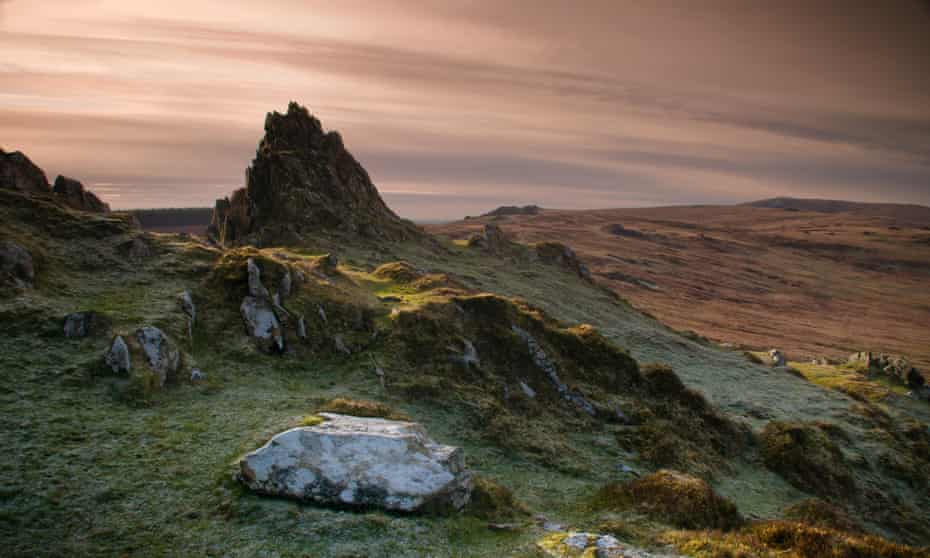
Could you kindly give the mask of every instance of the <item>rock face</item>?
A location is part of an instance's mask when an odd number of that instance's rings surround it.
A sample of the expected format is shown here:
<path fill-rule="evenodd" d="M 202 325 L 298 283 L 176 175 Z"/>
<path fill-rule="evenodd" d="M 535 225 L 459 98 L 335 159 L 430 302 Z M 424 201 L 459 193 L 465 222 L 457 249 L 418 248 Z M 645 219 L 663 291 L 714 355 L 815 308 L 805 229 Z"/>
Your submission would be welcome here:
<path fill-rule="evenodd" d="M 574 272 L 584 279 L 589 281 L 593 279 L 588 267 L 580 261 L 573 249 L 561 243 L 555 242 L 541 242 L 536 245 L 536 250 L 538 258 L 543 262 L 559 266 Z"/>
<path fill-rule="evenodd" d="M 373 507 L 406 512 L 460 510 L 469 502 L 473 479 L 465 468 L 462 449 L 435 443 L 420 425 L 415 423 L 323 413 L 324 422 L 316 426 L 295 428 L 276 435 L 266 445 L 242 458 L 238 478 L 251 489 L 263 494 L 288 497 L 311 502 L 358 507 Z"/>
<path fill-rule="evenodd" d="M 49 193 L 51 189 L 43 170 L 37 166 L 25 155 L 18 151 L 8 153 L 0 149 L 0 188 L 2 188 L 34 193 Z"/>
<path fill-rule="evenodd" d="M 160 329 L 150 326 L 145 326 L 136 330 L 135 337 L 146 358 L 149 368 L 158 376 L 160 385 L 164 385 L 168 381 L 176 381 L 181 363 L 180 353 L 173 343 Z"/>
<path fill-rule="evenodd" d="M 53 191 L 64 204 L 74 209 L 91 212 L 104 213 L 110 212 L 109 205 L 100 200 L 95 194 L 85 189 L 82 183 L 74 179 L 59 175 L 56 179 L 53 187 Z"/>
<path fill-rule="evenodd" d="M 67 315 L 64 320 L 63 330 L 65 337 L 72 338 L 79 338 L 96 335 L 105 332 L 109 327 L 109 323 L 107 319 L 99 313 L 91 311 L 71 313 Z"/>
<path fill-rule="evenodd" d="M 10 240 L 2 240 L 0 244 L 0 283 L 12 285 L 19 288 L 32 287 L 35 277 L 35 271 L 32 256 L 22 245 Z"/>
<path fill-rule="evenodd" d="M 208 234 L 216 241 L 226 244 L 266 244 L 297 242 L 304 233 L 321 232 L 397 240 L 419 237 L 423 234 L 415 225 L 399 218 L 387 207 L 364 169 L 345 148 L 338 132 L 324 132 L 321 123 L 303 107 L 291 102 L 286 114 L 268 113 L 265 123 L 265 133 L 252 164 L 246 171 L 246 188 L 235 191 L 230 198 L 217 201 Z"/>

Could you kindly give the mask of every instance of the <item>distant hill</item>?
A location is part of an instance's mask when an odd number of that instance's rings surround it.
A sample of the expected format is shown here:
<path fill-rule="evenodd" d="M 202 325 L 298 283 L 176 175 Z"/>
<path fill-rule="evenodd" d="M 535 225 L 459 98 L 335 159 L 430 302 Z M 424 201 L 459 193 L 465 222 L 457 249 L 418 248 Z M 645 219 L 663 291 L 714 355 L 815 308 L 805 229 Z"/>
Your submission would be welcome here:
<path fill-rule="evenodd" d="M 764 208 L 782 209 L 792 211 L 804 211 L 824 213 L 851 213 L 864 216 L 883 217 L 888 217 L 915 224 L 930 224 L 930 207 L 914 204 L 870 203 L 837 200 L 779 197 L 746 203 L 741 205 Z"/>
<path fill-rule="evenodd" d="M 538 205 L 527 205 L 525 206 L 501 206 L 489 212 L 483 214 L 478 217 L 500 217 L 516 215 L 537 215 L 541 209 Z M 476 217 L 469 216 L 465 219 L 472 219 Z"/>
<path fill-rule="evenodd" d="M 205 206 L 205 208 L 175 208 L 153 209 L 140 209 L 132 212 L 138 219 L 143 229 L 159 232 L 185 232 L 195 234 L 202 234 L 210 223 L 213 209 Z"/>

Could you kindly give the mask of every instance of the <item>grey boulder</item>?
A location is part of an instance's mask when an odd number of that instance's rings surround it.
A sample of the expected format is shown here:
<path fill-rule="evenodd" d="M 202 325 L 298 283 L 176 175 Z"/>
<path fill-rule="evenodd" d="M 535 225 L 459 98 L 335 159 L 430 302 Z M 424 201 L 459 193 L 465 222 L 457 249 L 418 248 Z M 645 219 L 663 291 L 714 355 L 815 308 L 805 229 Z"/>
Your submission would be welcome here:
<path fill-rule="evenodd" d="M 66 338 L 81 338 L 98 334 L 104 332 L 109 326 L 108 321 L 99 313 L 92 311 L 70 313 L 64 319 L 63 331 Z"/>
<path fill-rule="evenodd" d="M 270 353 L 275 352 L 280 352 L 284 350 L 284 339 L 281 325 L 270 302 L 265 298 L 245 296 L 240 306 L 240 312 L 248 334 L 253 339 L 260 350 Z"/>
<path fill-rule="evenodd" d="M 105 363 L 115 374 L 128 374 L 131 370 L 131 359 L 128 346 L 122 337 L 118 335 L 113 338 L 104 358 Z"/>
<path fill-rule="evenodd" d="M 441 512 L 460 510 L 469 502 L 472 488 L 472 477 L 465 467 L 461 448 L 438 444 L 428 437 L 424 429 L 418 423 L 322 413 L 323 422 L 318 425 L 291 429 L 275 436 L 264 446 L 241 458 L 238 478 L 251 489 L 262 494 L 286 497 L 314 503 L 367 508 L 372 507 L 406 512 L 423 511 Z"/>
<path fill-rule="evenodd" d="M 177 379 L 177 375 L 181 365 L 181 359 L 180 352 L 174 344 L 160 329 L 150 326 L 145 326 L 136 330 L 135 337 L 145 357 L 149 367 L 159 377 L 159 383 L 162 387 L 167 381 L 173 381 Z"/>

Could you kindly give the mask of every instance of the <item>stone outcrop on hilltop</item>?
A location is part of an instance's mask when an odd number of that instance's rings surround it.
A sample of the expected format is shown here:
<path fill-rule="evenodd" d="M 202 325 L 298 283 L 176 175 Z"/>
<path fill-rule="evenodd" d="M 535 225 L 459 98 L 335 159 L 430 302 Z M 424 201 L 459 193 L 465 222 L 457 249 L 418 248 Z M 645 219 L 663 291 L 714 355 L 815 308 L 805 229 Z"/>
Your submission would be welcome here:
<path fill-rule="evenodd" d="M 8 153 L 0 149 L 0 188 L 7 189 L 33 194 L 51 194 L 56 201 L 71 208 L 84 211 L 100 213 L 106 213 L 110 211 L 109 205 L 102 201 L 94 194 L 85 188 L 79 181 L 60 175 L 55 180 L 54 187 L 51 187 L 43 170 L 32 162 L 26 155 L 18 151 Z"/>
<path fill-rule="evenodd" d="M 400 240 L 418 237 L 423 234 L 415 225 L 400 218 L 387 207 L 366 171 L 345 148 L 341 136 L 335 131 L 325 132 L 320 122 L 303 107 L 292 101 L 285 114 L 274 112 L 268 114 L 265 123 L 265 134 L 250 167 L 246 171 L 246 187 L 236 191 L 228 198 L 217 200 L 208 234 L 222 244 L 266 244 L 299 242 L 306 232 L 356 236 L 375 239 Z"/>
<path fill-rule="evenodd" d="M 108 204 L 99 199 L 95 194 L 85 188 L 81 182 L 71 178 L 60 175 L 56 178 L 52 191 L 65 205 L 78 210 L 100 213 L 106 213 L 110 212 L 110 208 Z"/>
<path fill-rule="evenodd" d="M 45 173 L 24 154 L 18 151 L 9 153 L 0 149 L 0 188 L 16 190 L 23 192 L 38 193 L 47 193 L 51 191 Z"/>

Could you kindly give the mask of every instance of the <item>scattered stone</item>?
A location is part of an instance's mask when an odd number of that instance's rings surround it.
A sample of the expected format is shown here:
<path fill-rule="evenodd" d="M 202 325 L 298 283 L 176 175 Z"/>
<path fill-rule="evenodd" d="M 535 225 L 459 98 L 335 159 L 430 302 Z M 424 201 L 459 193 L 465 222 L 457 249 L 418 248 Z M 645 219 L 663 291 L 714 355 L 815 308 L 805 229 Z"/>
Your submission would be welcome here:
<path fill-rule="evenodd" d="M 322 306 L 318 306 L 318 313 L 323 323 L 327 323 L 327 315 L 323 307 Z"/>
<path fill-rule="evenodd" d="M 292 287 L 292 277 L 290 271 L 286 270 L 283 275 L 280 282 L 279 286 L 278 293 L 279 304 L 283 303 L 291 295 Z"/>
<path fill-rule="evenodd" d="M 160 385 L 163 386 L 166 382 L 176 380 L 181 363 L 180 351 L 175 347 L 173 342 L 158 328 L 151 326 L 144 326 L 136 331 L 135 337 L 147 359 L 150 369 L 158 376 Z"/>
<path fill-rule="evenodd" d="M 772 366 L 777 367 L 783 367 L 787 366 L 787 360 L 784 354 L 780 350 L 776 349 L 771 349 L 769 352 L 770 359 Z"/>
<path fill-rule="evenodd" d="M 65 318 L 63 329 L 65 337 L 70 338 L 80 338 L 99 334 L 105 332 L 109 327 L 109 323 L 106 318 L 94 311 L 87 311 L 68 314 Z"/>
<path fill-rule="evenodd" d="M 462 338 L 463 347 L 460 351 L 454 347 L 451 346 L 447 348 L 454 353 L 449 357 L 452 362 L 461 366 L 466 369 L 473 368 L 480 368 L 480 359 L 477 351 L 473 344 L 467 339 Z"/>
<path fill-rule="evenodd" d="M 927 381 L 921 372 L 911 364 L 907 358 L 901 356 L 887 355 L 883 353 L 863 352 L 852 353 L 848 360 L 849 363 L 864 369 L 868 374 L 878 374 L 886 376 L 913 389 L 920 389 Z"/>
<path fill-rule="evenodd" d="M 179 295 L 178 296 L 178 303 L 182 311 L 187 318 L 187 329 L 190 342 L 193 344 L 193 328 L 195 324 L 196 316 L 196 308 L 191 293 L 186 290 Z"/>
<path fill-rule="evenodd" d="M 302 501 L 367 508 L 374 507 L 405 512 L 422 511 L 436 512 L 460 510 L 469 502 L 473 481 L 465 466 L 461 448 L 438 444 L 428 437 L 422 426 L 417 423 L 325 413 L 320 413 L 324 421 L 314 426 L 300 427 L 276 435 L 264 446 L 242 458 L 238 478 L 251 489 L 262 494 L 294 498 Z"/>
<path fill-rule="evenodd" d="M 676 556 L 652 553 L 623 543 L 611 535 L 605 535 L 582 532 L 557 532 L 545 537 L 537 543 L 537 547 L 549 558 L 580 558 L 584 557 L 599 558 L 676 558 Z"/>
<path fill-rule="evenodd" d="M 129 349 L 123 338 L 117 334 L 113 339 L 104 357 L 105 364 L 116 374 L 128 374 L 131 370 L 131 361 Z"/>
<path fill-rule="evenodd" d="M 530 399 L 535 399 L 537 393 L 529 385 L 522 381 L 518 383 L 521 389 L 521 390 L 526 397 Z"/>
<path fill-rule="evenodd" d="M 266 299 L 253 296 L 246 296 L 240 306 L 240 312 L 246 327 L 247 334 L 253 339 L 260 350 L 267 353 L 284 352 L 284 339 L 282 329 L 279 321 L 270 302 Z"/>
<path fill-rule="evenodd" d="M 224 244 L 278 245 L 299 241 L 305 233 L 322 232 L 328 234 L 338 233 L 391 240 L 403 240 L 423 237 L 422 231 L 409 221 L 402 220 L 387 207 L 364 169 L 345 148 L 341 136 L 336 132 L 324 132 L 320 121 L 297 103 L 290 103 L 286 114 L 268 113 L 265 122 L 265 133 L 250 167 L 246 171 L 246 187 L 235 191 L 230 198 L 217 201 L 208 234 Z"/>
<path fill-rule="evenodd" d="M 0 282 L 10 284 L 18 288 L 32 288 L 35 278 L 35 270 L 32 256 L 23 246 L 11 240 L 2 240 L 0 244 Z"/>
<path fill-rule="evenodd" d="M 306 328 L 306 323 L 304 318 L 301 314 L 298 319 L 297 324 L 297 334 L 299 339 L 306 340 L 308 336 Z"/>
<path fill-rule="evenodd" d="M 53 189 L 53 193 L 66 205 L 74 209 L 90 212 L 101 213 L 110 213 L 110 207 L 90 191 L 85 189 L 82 183 L 74 179 L 60 175 L 55 180 Z"/>
<path fill-rule="evenodd" d="M 199 368 L 192 368 L 191 372 L 190 381 L 192 382 L 201 381 L 206 379 L 206 374 L 202 372 Z"/>
<path fill-rule="evenodd" d="M 263 285 L 261 281 L 261 273 L 260 269 L 252 258 L 247 259 L 248 287 L 250 296 L 260 298 L 268 298 L 269 294 L 268 290 Z"/>
<path fill-rule="evenodd" d="M 339 334 L 335 334 L 333 338 L 336 351 L 347 355 L 351 355 L 351 350 L 347 346 L 344 339 L 343 335 Z"/>

